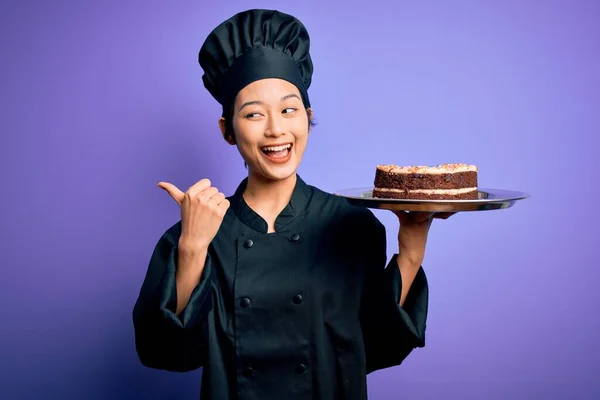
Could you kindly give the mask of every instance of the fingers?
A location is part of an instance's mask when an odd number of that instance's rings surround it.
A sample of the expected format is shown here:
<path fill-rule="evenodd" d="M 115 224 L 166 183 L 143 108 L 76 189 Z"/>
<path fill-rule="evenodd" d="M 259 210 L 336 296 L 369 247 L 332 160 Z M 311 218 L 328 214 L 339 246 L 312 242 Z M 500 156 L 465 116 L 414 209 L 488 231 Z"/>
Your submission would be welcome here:
<path fill-rule="evenodd" d="M 451 216 L 457 213 L 455 212 L 438 212 L 433 215 L 433 218 L 440 219 L 447 219 Z"/>
<path fill-rule="evenodd" d="M 197 200 L 210 206 L 218 206 L 225 200 L 226 196 L 222 193 L 215 187 L 211 186 L 211 183 L 209 179 L 202 179 L 188 189 L 188 191 L 185 195 Z"/>
<path fill-rule="evenodd" d="M 416 212 L 408 214 L 411 218 L 412 222 L 419 223 L 424 222 L 431 219 L 434 214 L 433 212 Z"/>
<path fill-rule="evenodd" d="M 189 188 L 187 192 L 183 192 L 173 184 L 166 182 L 160 182 L 157 186 L 165 190 L 180 206 L 186 196 L 193 198 L 198 197 L 205 201 L 212 201 L 213 197 L 220 194 L 214 203 L 218 204 L 223 200 L 224 196 L 219 192 L 217 188 L 212 187 L 210 180 L 205 178 L 197 182 Z"/>
<path fill-rule="evenodd" d="M 399 219 L 401 224 L 412 223 L 421 223 L 426 221 L 430 224 L 433 219 L 447 219 L 453 215 L 457 212 L 409 212 L 401 210 L 396 210 L 392 212 L 397 215 Z"/>
<path fill-rule="evenodd" d="M 394 212 L 398 217 L 401 224 L 416 224 L 424 222 L 429 220 L 430 221 L 434 213 L 430 212 L 409 212 L 401 210 L 395 210 Z"/>
<path fill-rule="evenodd" d="M 224 199 L 225 201 L 225 195 L 222 193 L 217 191 L 215 194 L 210 197 L 209 204 L 216 206 L 218 206 Z"/>
<path fill-rule="evenodd" d="M 170 183 L 166 182 L 159 182 L 158 187 L 159 187 L 164 190 L 180 205 L 184 197 L 184 193 L 174 185 Z"/>
<path fill-rule="evenodd" d="M 214 187 L 211 186 L 196 194 L 192 194 L 193 192 L 189 194 L 193 196 L 198 196 L 202 198 L 204 200 L 208 202 L 215 196 L 219 193 L 218 189 Z"/>
<path fill-rule="evenodd" d="M 430 212 L 397 211 L 393 212 L 400 218 L 401 222 L 420 223 L 425 221 L 431 218 L 434 213 Z"/>
<path fill-rule="evenodd" d="M 223 216 L 225 213 L 230 206 L 230 204 L 229 200 L 225 199 L 218 204 L 218 207 L 221 211 Z"/>
<path fill-rule="evenodd" d="M 189 188 L 187 192 L 189 193 L 189 195 L 193 197 L 211 187 L 211 182 L 209 179 L 205 178 L 197 182 Z"/>
<path fill-rule="evenodd" d="M 396 210 L 392 212 L 397 216 L 401 225 L 406 224 L 408 221 L 408 214 L 406 211 L 400 210 Z"/>

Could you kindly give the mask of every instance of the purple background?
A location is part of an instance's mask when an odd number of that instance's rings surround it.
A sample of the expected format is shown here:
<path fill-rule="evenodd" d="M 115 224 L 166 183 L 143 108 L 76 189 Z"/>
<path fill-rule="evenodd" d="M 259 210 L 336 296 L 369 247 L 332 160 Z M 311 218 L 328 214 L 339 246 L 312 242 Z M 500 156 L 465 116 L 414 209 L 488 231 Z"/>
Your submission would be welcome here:
<path fill-rule="evenodd" d="M 481 186 L 528 191 L 533 197 L 508 210 L 460 214 L 433 225 L 425 262 L 432 289 L 427 346 L 414 352 L 403 366 L 371 374 L 369 379 L 371 399 L 533 399 L 593 399 L 600 397 L 599 269 L 596 149 L 600 132 L 600 2 L 591 1 L 376 1 L 327 5 L 322 1 L 275 2 L 125 1 L 3 1 L 0 9 L 1 159 L 3 175 L 1 260 L 0 397 L 7 399 L 120 399 L 197 398 L 201 371 L 179 374 L 150 370 L 139 365 L 134 349 L 131 313 L 152 250 L 159 236 L 179 218 L 177 206 L 155 183 L 167 179 L 185 188 L 204 176 L 229 195 L 246 173 L 237 151 L 222 140 L 217 125 L 220 109 L 203 87 L 196 52 L 211 29 L 229 16 L 248 7 L 275 7 L 298 16 L 311 31 L 315 74 L 310 92 L 318 122 L 300 172 L 306 181 L 328 191 L 371 185 L 376 163 L 429 164 L 458 161 L 479 164 Z M 376 212 L 388 227 L 389 251 L 394 252 L 397 223 L 390 212 Z"/>

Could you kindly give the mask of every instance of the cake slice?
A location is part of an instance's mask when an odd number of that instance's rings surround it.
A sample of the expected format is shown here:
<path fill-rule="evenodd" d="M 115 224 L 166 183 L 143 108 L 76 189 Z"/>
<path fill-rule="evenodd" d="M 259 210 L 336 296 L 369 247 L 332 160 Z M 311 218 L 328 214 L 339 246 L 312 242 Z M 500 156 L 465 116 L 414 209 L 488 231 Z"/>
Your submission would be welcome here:
<path fill-rule="evenodd" d="M 415 166 L 377 165 L 374 182 L 373 197 L 378 198 L 408 199 L 439 200 L 453 200 L 478 199 L 478 168 L 474 165 L 456 163 L 452 164 L 441 164 L 437 166 Z"/>

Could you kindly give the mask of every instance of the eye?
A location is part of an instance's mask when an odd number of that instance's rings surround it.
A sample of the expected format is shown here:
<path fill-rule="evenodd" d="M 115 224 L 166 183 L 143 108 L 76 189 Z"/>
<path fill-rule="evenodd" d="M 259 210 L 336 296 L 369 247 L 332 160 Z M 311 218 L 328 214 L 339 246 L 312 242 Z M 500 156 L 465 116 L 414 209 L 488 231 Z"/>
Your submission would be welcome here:
<path fill-rule="evenodd" d="M 285 108 L 283 111 L 283 113 L 291 113 L 297 111 L 297 109 L 295 108 Z"/>
<path fill-rule="evenodd" d="M 250 113 L 246 115 L 245 118 L 248 119 L 256 118 L 257 117 L 261 115 L 258 113 Z"/>

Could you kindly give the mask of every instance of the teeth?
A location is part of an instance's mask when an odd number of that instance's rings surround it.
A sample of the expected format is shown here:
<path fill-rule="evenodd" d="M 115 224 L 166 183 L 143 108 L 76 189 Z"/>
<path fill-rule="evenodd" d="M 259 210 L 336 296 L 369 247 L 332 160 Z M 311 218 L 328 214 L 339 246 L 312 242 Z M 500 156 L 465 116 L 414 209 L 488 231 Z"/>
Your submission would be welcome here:
<path fill-rule="evenodd" d="M 266 147 L 261 148 L 265 151 L 280 151 L 291 148 L 291 144 L 286 144 L 288 145 Z"/>

